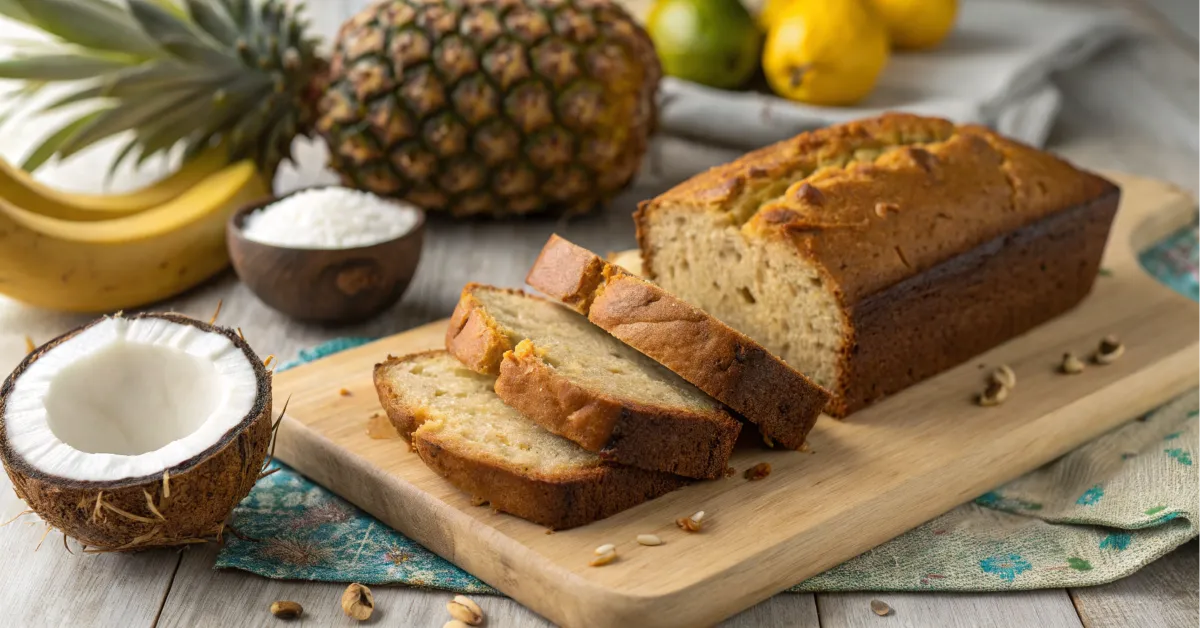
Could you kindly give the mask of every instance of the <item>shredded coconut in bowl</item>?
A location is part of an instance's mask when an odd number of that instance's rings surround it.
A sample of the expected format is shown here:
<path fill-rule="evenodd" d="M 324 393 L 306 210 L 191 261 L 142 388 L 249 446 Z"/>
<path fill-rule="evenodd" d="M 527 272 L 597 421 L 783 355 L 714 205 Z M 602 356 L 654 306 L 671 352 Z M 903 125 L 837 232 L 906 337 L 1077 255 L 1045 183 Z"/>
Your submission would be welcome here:
<path fill-rule="evenodd" d="M 319 249 L 344 249 L 374 245 L 396 238 L 410 231 L 419 222 L 419 210 L 414 206 L 401 202 L 387 200 L 373 194 L 342 187 L 329 187 L 301 191 L 281 199 L 249 214 L 243 225 L 243 235 L 249 240 L 265 244 L 294 248 Z"/>

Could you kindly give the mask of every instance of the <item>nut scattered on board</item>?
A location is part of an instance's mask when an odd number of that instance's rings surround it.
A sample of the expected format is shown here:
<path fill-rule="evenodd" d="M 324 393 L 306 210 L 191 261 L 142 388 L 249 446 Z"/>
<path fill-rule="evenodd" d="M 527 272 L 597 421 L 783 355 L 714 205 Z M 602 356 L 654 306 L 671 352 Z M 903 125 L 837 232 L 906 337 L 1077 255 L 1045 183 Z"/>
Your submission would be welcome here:
<path fill-rule="evenodd" d="M 1084 363 L 1070 351 L 1063 354 L 1060 370 L 1066 374 L 1077 374 L 1082 373 L 1085 367 Z"/>
<path fill-rule="evenodd" d="M 890 606 L 882 601 L 877 599 L 875 600 L 871 600 L 870 605 L 872 612 L 879 616 L 886 616 L 890 614 L 892 610 Z"/>
<path fill-rule="evenodd" d="M 617 557 L 615 546 L 612 544 L 605 544 L 595 549 L 595 556 L 588 564 L 596 567 L 606 565 L 614 561 Z"/>
<path fill-rule="evenodd" d="M 352 392 L 345 388 L 341 388 L 340 390 L 339 388 L 339 395 L 344 397 L 349 396 L 351 396 Z"/>
<path fill-rule="evenodd" d="M 342 594 L 341 602 L 342 610 L 347 616 L 360 621 L 364 621 L 370 618 L 374 608 L 373 595 L 369 588 L 358 583 L 351 583 Z"/>
<path fill-rule="evenodd" d="M 281 619 L 294 619 L 300 617 L 303 612 L 302 606 L 298 602 L 281 600 L 273 602 L 270 608 L 272 615 Z"/>
<path fill-rule="evenodd" d="M 763 462 L 765 463 L 759 463 L 747 469 L 743 474 L 744 478 L 750 481 L 756 481 L 766 478 L 771 472 L 771 464 Z"/>
<path fill-rule="evenodd" d="M 1108 335 L 1100 341 L 1096 352 L 1094 355 L 1094 361 L 1098 364 L 1105 365 L 1113 363 L 1122 356 L 1125 350 L 1124 346 L 1115 335 Z"/>
<path fill-rule="evenodd" d="M 663 544 L 661 538 L 653 534 L 641 534 L 636 537 L 637 542 L 641 545 L 646 546 L 657 546 Z"/>
<path fill-rule="evenodd" d="M 471 599 L 462 595 L 456 595 L 451 601 L 447 603 L 447 609 L 452 618 L 471 626 L 477 626 L 482 623 L 484 617 L 482 609 Z"/>
<path fill-rule="evenodd" d="M 1016 376 L 1014 371 L 1007 365 L 1001 365 L 991 374 L 991 379 L 1010 389 L 1015 388 L 1016 382 Z"/>
<path fill-rule="evenodd" d="M 705 515 L 704 511 L 698 511 L 698 512 L 689 517 L 680 518 L 676 520 L 676 525 L 680 528 L 687 532 L 699 532 L 702 527 L 702 522 Z"/>
<path fill-rule="evenodd" d="M 995 406 L 999 405 L 1005 401 L 1008 395 L 1008 388 L 994 380 L 989 382 L 988 387 L 978 396 L 978 404 L 981 406 Z"/>

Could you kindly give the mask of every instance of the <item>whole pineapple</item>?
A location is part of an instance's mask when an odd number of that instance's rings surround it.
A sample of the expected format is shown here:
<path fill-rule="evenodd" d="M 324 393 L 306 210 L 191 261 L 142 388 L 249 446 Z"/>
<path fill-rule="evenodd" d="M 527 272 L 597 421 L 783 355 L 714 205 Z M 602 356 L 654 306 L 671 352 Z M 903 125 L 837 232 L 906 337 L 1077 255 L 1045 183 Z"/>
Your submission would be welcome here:
<path fill-rule="evenodd" d="M 25 78 L 33 89 L 46 80 L 84 80 L 86 86 L 54 106 L 96 99 L 102 107 L 63 128 L 32 154 L 31 167 L 54 155 L 66 157 L 106 137 L 128 130 L 136 131 L 120 158 L 138 153 L 142 159 L 183 142 L 191 155 L 217 144 L 227 147 L 231 159 L 254 158 L 269 176 L 289 154 L 293 137 L 318 133 L 328 142 L 331 164 L 347 185 L 407 200 L 428 209 L 462 215 L 526 214 L 548 210 L 587 211 L 627 185 L 641 162 L 655 119 L 654 97 L 662 73 L 648 36 L 624 11 L 607 0 L 381 0 L 343 24 L 328 63 L 317 54 L 316 42 L 305 36 L 300 8 L 273 0 L 127 0 L 127 8 L 101 0 L 14 0 L 0 4 L 0 12 L 46 30 L 71 48 L 53 60 L 39 54 L 0 63 L 0 78 Z"/>

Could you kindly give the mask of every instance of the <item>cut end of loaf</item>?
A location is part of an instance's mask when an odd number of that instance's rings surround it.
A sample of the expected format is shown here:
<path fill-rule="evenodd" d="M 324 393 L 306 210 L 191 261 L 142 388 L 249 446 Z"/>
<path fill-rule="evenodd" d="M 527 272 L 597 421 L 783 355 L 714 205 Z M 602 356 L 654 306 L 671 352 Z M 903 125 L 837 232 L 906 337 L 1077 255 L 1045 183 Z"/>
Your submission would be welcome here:
<path fill-rule="evenodd" d="M 837 394 L 847 325 L 832 287 L 817 266 L 797 256 L 788 243 L 769 242 L 748 243 L 741 230 L 724 215 L 682 206 L 677 208 L 663 207 L 643 217 L 642 229 L 654 233 L 647 256 L 652 258 L 656 282 L 756 341 L 820 385 Z"/>

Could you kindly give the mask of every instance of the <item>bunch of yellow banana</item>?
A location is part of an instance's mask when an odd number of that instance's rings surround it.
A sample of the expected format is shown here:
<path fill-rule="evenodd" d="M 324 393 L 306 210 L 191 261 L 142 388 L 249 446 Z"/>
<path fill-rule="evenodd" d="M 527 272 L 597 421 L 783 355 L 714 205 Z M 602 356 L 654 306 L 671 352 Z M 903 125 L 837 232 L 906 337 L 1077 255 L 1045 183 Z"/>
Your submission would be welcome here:
<path fill-rule="evenodd" d="M 138 307 L 173 296 L 203 281 L 228 266 L 224 227 L 232 212 L 269 194 L 269 187 L 250 160 L 225 166 L 217 153 L 196 157 L 175 174 L 138 192 L 116 195 L 67 194 L 39 184 L 20 169 L 5 163 L 0 166 L 0 294 L 37 306 L 66 311 L 99 312 Z"/>

